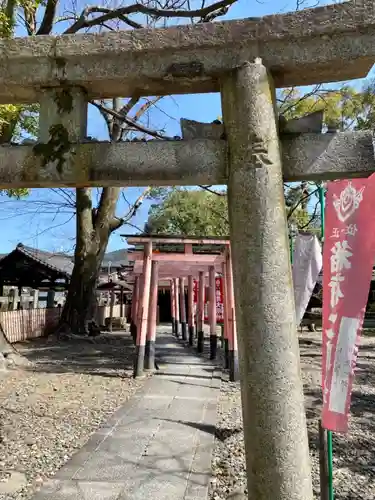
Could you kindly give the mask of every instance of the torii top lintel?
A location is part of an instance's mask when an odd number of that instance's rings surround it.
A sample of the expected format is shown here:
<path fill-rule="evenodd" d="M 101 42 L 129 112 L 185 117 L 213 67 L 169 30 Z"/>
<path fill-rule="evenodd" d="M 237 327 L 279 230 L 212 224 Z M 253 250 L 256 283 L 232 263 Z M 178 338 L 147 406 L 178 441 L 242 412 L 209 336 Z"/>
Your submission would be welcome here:
<path fill-rule="evenodd" d="M 225 261 L 230 242 L 228 238 L 218 237 L 188 237 L 153 235 L 121 235 L 127 240 L 128 244 L 138 245 L 142 247 L 148 243 L 153 243 L 155 252 L 152 253 L 152 260 L 158 262 L 158 273 L 160 279 L 192 276 L 197 277 L 200 272 L 207 273 L 210 267 L 214 267 L 217 272 L 221 272 L 223 262 Z M 141 275 L 143 271 L 144 250 L 134 252 L 129 254 L 129 260 L 134 260 L 133 275 Z M 182 252 L 160 250 L 160 245 L 166 245 L 170 247 L 179 246 L 184 247 Z M 201 250 L 194 254 L 193 247 Z"/>
<path fill-rule="evenodd" d="M 273 75 L 277 87 L 347 80 L 366 76 L 375 60 L 375 9 L 373 0 L 351 1 L 346 3 L 257 18 L 172 27 L 163 29 L 144 29 L 102 33 L 54 36 L 43 36 L 0 40 L 0 103 L 38 102 L 38 90 L 42 87 L 65 85 L 84 86 L 90 98 L 123 97 L 134 95 L 164 95 L 219 91 L 219 76 L 237 67 L 245 61 L 253 62 L 259 56 Z"/>

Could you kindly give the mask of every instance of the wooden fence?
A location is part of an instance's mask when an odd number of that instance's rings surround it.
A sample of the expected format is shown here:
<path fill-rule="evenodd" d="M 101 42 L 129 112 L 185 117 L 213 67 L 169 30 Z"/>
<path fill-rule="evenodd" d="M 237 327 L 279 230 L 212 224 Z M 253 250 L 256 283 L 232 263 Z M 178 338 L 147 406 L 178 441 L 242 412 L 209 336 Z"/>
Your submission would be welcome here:
<path fill-rule="evenodd" d="M 12 343 L 23 341 L 28 339 L 35 338 L 45 335 L 52 329 L 57 326 L 61 312 L 61 308 L 41 308 L 39 309 L 32 309 L 0 312 L 0 323 L 3 331 L 8 341 Z"/>
<path fill-rule="evenodd" d="M 48 333 L 56 327 L 58 323 L 62 309 L 58 307 L 56 308 L 46 308 L 6 311 L 0 311 L 0 324 L 8 341 L 11 343 L 20 342 L 25 340 L 39 337 Z M 97 308 L 97 321 L 100 326 L 105 326 L 105 318 L 110 316 L 110 306 L 101 306 Z M 117 304 L 113 306 L 113 318 L 119 318 L 121 315 L 121 306 Z M 123 314 L 126 316 L 129 306 L 123 306 Z"/>

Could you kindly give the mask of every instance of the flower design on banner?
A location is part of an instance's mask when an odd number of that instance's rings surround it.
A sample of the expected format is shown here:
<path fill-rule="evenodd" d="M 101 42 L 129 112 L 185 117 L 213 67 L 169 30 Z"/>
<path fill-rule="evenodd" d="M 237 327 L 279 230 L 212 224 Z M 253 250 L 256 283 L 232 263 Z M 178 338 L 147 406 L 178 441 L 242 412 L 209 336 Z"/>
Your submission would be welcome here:
<path fill-rule="evenodd" d="M 333 203 L 338 217 L 341 222 L 347 221 L 355 212 L 358 208 L 363 198 L 364 186 L 358 192 L 349 181 L 346 187 L 340 194 L 339 199 L 335 194 Z"/>

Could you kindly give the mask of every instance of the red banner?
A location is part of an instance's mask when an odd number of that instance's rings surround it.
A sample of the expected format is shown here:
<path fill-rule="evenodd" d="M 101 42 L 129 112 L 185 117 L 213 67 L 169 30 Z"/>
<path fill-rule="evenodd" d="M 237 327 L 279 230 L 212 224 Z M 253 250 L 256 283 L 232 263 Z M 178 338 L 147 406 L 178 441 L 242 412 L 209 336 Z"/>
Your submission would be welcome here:
<path fill-rule="evenodd" d="M 369 178 L 338 181 L 329 183 L 326 198 L 326 207 L 325 236 L 323 256 L 323 331 L 322 374 L 323 403 L 322 424 L 324 428 L 338 432 L 347 432 L 352 387 L 358 349 L 357 346 L 362 328 L 372 274 L 375 250 L 375 204 L 375 174 Z"/>
<path fill-rule="evenodd" d="M 223 286 L 222 277 L 215 277 L 215 283 L 216 291 L 215 289 L 216 303 L 216 317 L 217 323 L 223 323 L 224 319 L 224 305 Z M 209 321 L 208 313 L 209 291 L 207 287 L 205 288 L 204 309 L 204 321 L 207 322 Z M 199 285 L 197 281 L 198 280 L 194 280 L 194 303 L 197 304 L 198 302 L 198 293 Z"/>
<path fill-rule="evenodd" d="M 223 323 L 224 321 L 224 306 L 223 285 L 223 278 L 221 277 L 216 277 L 215 281 L 216 291 L 216 309 L 217 323 Z"/>
<path fill-rule="evenodd" d="M 198 282 L 199 281 L 195 280 L 193 282 L 193 296 L 194 304 L 197 304 L 198 302 Z"/>

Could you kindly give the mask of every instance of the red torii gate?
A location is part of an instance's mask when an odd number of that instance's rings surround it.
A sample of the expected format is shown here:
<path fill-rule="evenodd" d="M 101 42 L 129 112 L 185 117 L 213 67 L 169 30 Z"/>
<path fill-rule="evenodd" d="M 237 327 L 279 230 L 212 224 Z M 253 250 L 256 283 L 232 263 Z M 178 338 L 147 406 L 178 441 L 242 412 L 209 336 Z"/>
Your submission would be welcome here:
<path fill-rule="evenodd" d="M 226 367 L 229 368 L 230 378 L 233 381 L 238 379 L 238 357 L 232 269 L 229 239 L 215 238 L 173 237 L 145 235 L 138 236 L 130 235 L 123 235 L 129 245 L 143 246 L 142 250 L 132 252 L 134 284 L 131 314 L 131 319 L 136 345 L 136 356 L 134 372 L 135 377 L 143 376 L 144 369 L 153 369 L 155 361 L 155 350 L 157 303 L 159 280 L 169 281 L 171 293 L 172 321 L 172 329 L 175 336 L 180 337 L 179 324 L 181 324 L 181 338 L 193 346 L 195 336 L 193 290 L 194 279 L 199 279 L 199 288 L 196 319 L 197 327 L 197 352 L 203 352 L 204 342 L 204 294 L 206 283 L 206 278 L 208 274 L 210 337 L 210 357 L 215 360 L 217 348 L 216 321 L 216 289 L 215 278 L 217 273 L 222 274 L 223 280 L 224 331 L 226 358 Z M 160 250 L 152 251 L 159 244 L 183 245 L 183 252 L 170 252 L 164 253 Z M 214 248 L 210 253 L 194 253 L 193 245 L 201 249 L 204 244 Z M 185 304 L 185 287 L 186 283 L 188 292 L 187 319 Z"/>

